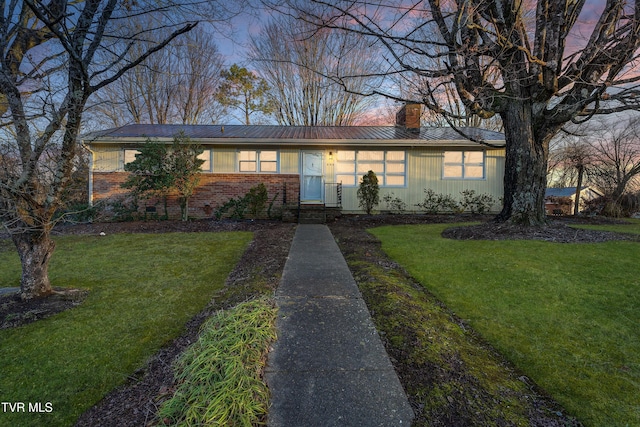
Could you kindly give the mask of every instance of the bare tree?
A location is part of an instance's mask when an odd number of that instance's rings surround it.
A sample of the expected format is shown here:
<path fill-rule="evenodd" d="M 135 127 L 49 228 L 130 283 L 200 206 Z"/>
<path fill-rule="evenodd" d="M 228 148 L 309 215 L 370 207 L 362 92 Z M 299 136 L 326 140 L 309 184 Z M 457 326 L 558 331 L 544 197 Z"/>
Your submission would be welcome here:
<path fill-rule="evenodd" d="M 223 109 L 216 99 L 217 88 L 220 84 L 220 71 L 223 66 L 223 59 L 211 35 L 206 32 L 198 31 L 183 34 L 173 43 L 162 51 L 146 60 L 138 67 L 131 70 L 115 83 L 104 88 L 93 96 L 89 102 L 94 105 L 88 110 L 93 119 L 111 126 L 119 126 L 132 123 L 164 123 L 202 124 L 216 122 L 222 115 Z M 158 41 L 163 35 L 156 32 L 149 40 L 129 51 L 129 57 L 135 57 Z M 134 25 L 147 28 L 151 22 L 151 17 L 135 17 Z"/>
<path fill-rule="evenodd" d="M 550 157 L 550 178 L 561 185 L 577 185 L 576 206 L 580 196 L 579 191 L 584 181 L 603 193 L 603 210 L 605 214 L 616 216 L 621 210 L 621 203 L 624 197 L 639 190 L 640 164 L 640 119 L 635 116 L 622 118 L 616 121 L 595 119 L 578 126 L 573 126 L 560 138 L 553 139 Z M 576 207 L 573 212 L 577 213 Z"/>
<path fill-rule="evenodd" d="M 567 122 L 588 120 L 592 115 L 637 108 L 639 73 L 633 72 L 640 42 L 640 3 L 632 0 L 608 0 L 598 3 L 596 13 L 585 7 L 586 0 L 540 0 L 529 2 L 506 0 L 403 1 L 375 2 L 352 0 L 319 0 L 299 1 L 291 0 L 284 5 L 280 2 L 274 6 L 287 15 L 293 9 L 298 16 L 319 28 L 368 36 L 371 44 L 384 50 L 385 76 L 405 75 L 407 79 L 423 79 L 428 82 L 421 99 L 426 106 L 449 117 L 457 117 L 456 111 L 446 111 L 439 97 L 444 87 L 453 86 L 465 107 L 465 113 L 487 118 L 499 115 L 503 122 L 506 141 L 506 158 L 503 209 L 496 219 L 528 225 L 546 224 L 544 205 L 549 141 Z M 391 85 L 369 88 L 368 94 L 383 94 L 393 98 L 402 99 Z M 424 57 L 436 60 L 437 67 L 432 66 L 433 61 L 425 61 Z M 342 75 L 341 79 L 347 81 L 350 75 Z"/>
<path fill-rule="evenodd" d="M 576 189 L 573 210 L 574 215 L 578 215 L 582 188 L 588 168 L 592 163 L 594 156 L 593 149 L 585 142 L 588 138 L 588 134 L 576 129 L 571 132 L 564 132 L 561 138 L 554 139 L 550 144 L 550 155 L 548 165 L 548 179 L 553 183 L 560 187 L 569 187 L 575 185 Z"/>
<path fill-rule="evenodd" d="M 591 154 L 591 160 L 587 172 L 590 182 L 602 191 L 609 202 L 605 208 L 605 212 L 617 216 L 622 199 L 627 193 L 638 191 L 638 178 L 640 174 L 640 118 L 631 118 L 620 124 L 607 124 L 598 129 L 592 131 L 587 141 Z"/>
<path fill-rule="evenodd" d="M 355 77 L 349 81 L 350 92 L 343 91 L 343 86 L 330 78 L 338 73 L 347 73 L 354 76 L 372 73 L 374 63 L 361 54 L 367 45 L 364 38 L 350 34 L 339 34 L 323 29 L 318 29 L 306 22 L 289 17 L 283 16 L 274 19 L 262 29 L 261 33 L 252 39 L 250 47 L 250 56 L 261 76 L 265 78 L 271 88 L 271 93 L 275 110 L 274 114 L 279 124 L 312 126 L 325 125 L 351 125 L 360 120 L 373 101 L 358 94 L 364 90 L 368 77 Z"/>
<path fill-rule="evenodd" d="M 54 214 L 63 205 L 63 194 L 69 184 L 78 149 L 78 136 L 87 99 L 95 92 L 118 80 L 126 73 L 166 46 L 177 37 L 193 29 L 198 22 L 184 19 L 183 11 L 194 17 L 211 10 L 211 2 L 178 4 L 170 1 L 138 2 L 124 0 L 46 1 L 24 0 L 3 4 L 0 31 L 0 99 L 3 136 L 0 140 L 2 167 L 0 171 L 0 217 L 5 230 L 9 232 L 22 262 L 21 294 L 24 299 L 45 296 L 53 292 L 48 275 L 49 262 L 55 246 L 50 237 Z M 152 12 L 166 19 L 154 20 L 154 26 L 146 28 L 127 27 L 128 17 Z M 144 41 L 157 30 L 166 35 L 134 57 L 127 55 L 135 46 Z M 98 55 L 101 51 L 111 52 L 109 57 Z M 120 43 L 125 34 L 128 43 Z"/>

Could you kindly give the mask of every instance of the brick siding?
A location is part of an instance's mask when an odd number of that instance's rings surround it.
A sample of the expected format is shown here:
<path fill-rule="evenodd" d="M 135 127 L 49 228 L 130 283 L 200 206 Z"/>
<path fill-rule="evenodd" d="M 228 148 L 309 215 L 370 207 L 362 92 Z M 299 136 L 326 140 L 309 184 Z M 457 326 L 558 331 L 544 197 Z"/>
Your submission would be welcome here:
<path fill-rule="evenodd" d="M 298 174 L 245 174 L 201 173 L 199 184 L 194 194 L 189 200 L 189 216 L 193 218 L 207 218 L 213 216 L 215 210 L 230 199 L 244 196 L 252 188 L 262 183 L 266 186 L 268 195 L 268 204 L 275 198 L 272 206 L 279 208 L 297 205 L 299 201 L 300 187 L 300 179 Z M 128 176 L 128 172 L 93 172 L 93 203 L 111 200 L 127 194 L 129 190 L 121 187 Z M 169 218 L 179 218 L 180 210 L 176 194 L 171 194 L 168 199 Z M 163 208 L 161 200 L 154 199 L 140 200 L 140 206 L 143 211 L 148 206 L 156 206 L 158 214 L 163 214 Z"/>

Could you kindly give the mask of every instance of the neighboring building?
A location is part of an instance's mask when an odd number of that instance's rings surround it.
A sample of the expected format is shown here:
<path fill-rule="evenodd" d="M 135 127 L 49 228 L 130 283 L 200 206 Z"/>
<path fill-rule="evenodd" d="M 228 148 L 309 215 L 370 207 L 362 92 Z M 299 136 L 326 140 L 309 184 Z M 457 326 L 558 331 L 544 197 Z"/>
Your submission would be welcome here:
<path fill-rule="evenodd" d="M 545 208 L 548 215 L 572 215 L 574 210 L 576 187 L 568 187 L 564 188 L 547 188 L 545 195 Z M 589 201 L 602 196 L 600 192 L 591 187 L 583 186 L 581 189 L 580 196 L 579 211 L 583 211 L 585 206 L 585 201 Z"/>
<path fill-rule="evenodd" d="M 479 194 L 488 194 L 499 200 L 503 193 L 504 159 L 504 136 L 496 132 L 475 128 L 458 129 L 463 133 L 490 146 L 466 139 L 455 130 L 447 127 L 420 127 L 420 105 L 408 104 L 398 114 L 396 126 L 331 127 L 216 125 L 129 125 L 85 135 L 82 142 L 93 152 L 90 173 L 90 202 L 95 203 L 127 192 L 121 186 L 127 175 L 123 165 L 135 158 L 136 150 L 148 140 L 171 143 L 174 135 L 181 132 L 204 148 L 202 174 L 199 187 L 190 201 L 190 217 L 209 217 L 214 210 L 232 197 L 244 196 L 252 186 L 263 183 L 267 186 L 270 200 L 277 194 L 274 205 L 290 210 L 306 204 L 340 207 L 343 212 L 359 212 L 357 189 L 361 176 L 372 170 L 378 175 L 381 197 L 391 192 L 406 203 L 410 212 L 419 210 L 415 205 L 423 200 L 425 189 L 448 194 L 458 199 L 462 190 L 474 190 Z"/>

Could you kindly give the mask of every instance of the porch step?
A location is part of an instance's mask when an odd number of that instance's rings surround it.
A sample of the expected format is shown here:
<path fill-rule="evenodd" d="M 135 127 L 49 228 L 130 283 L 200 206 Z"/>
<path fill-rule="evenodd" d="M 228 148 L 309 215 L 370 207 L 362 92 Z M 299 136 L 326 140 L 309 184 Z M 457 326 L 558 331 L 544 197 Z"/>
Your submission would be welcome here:
<path fill-rule="evenodd" d="M 298 224 L 324 224 L 327 222 L 326 213 L 326 209 L 324 205 L 317 205 L 301 205 L 299 209 Z"/>

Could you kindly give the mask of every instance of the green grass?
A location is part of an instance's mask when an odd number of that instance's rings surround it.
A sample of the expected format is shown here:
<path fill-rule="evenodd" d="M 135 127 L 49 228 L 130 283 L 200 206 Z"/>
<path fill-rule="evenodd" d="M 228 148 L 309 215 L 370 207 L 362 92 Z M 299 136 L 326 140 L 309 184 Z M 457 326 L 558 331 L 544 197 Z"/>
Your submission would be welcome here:
<path fill-rule="evenodd" d="M 0 331 L 0 400 L 4 402 L 50 402 L 53 410 L 49 413 L 0 413 L 0 426 L 71 426 L 80 414 L 93 405 L 112 389 L 121 384 L 138 369 L 162 346 L 180 334 L 186 322 L 205 307 L 212 297 L 224 284 L 225 279 L 240 257 L 251 238 L 251 233 L 229 233 L 180 233 L 147 235 L 75 236 L 56 238 L 57 248 L 51 261 L 50 274 L 53 286 L 88 289 L 91 293 L 82 305 L 55 316 L 18 328 Z M 20 277 L 19 259 L 14 251 L 0 251 L 0 287 L 16 286 Z"/>
<path fill-rule="evenodd" d="M 599 225 L 573 225 L 577 228 L 582 228 L 596 230 L 614 231 L 616 232 L 630 234 L 640 234 L 640 219 L 628 219 L 628 218 L 624 220 L 629 223 L 625 224 Z"/>
<path fill-rule="evenodd" d="M 450 225 L 380 227 L 370 231 L 383 242 L 383 249 L 476 330 L 527 375 L 534 380 L 587 426 L 640 426 L 640 277 L 637 272 L 640 247 L 638 242 L 611 242 L 595 244 L 561 244 L 533 241 L 454 241 L 439 237 L 442 230 Z"/>
<path fill-rule="evenodd" d="M 269 393 L 266 385 L 261 379 L 270 343 L 276 339 L 275 323 L 277 311 L 271 298 L 263 297 L 258 299 L 240 304 L 229 310 L 221 310 L 204 324 L 201 330 L 198 341 L 183 353 L 176 366 L 176 377 L 180 383 L 172 398 L 162 404 L 157 417 L 166 425 L 194 425 L 251 426 L 264 422 L 267 414 L 269 399 Z"/>
<path fill-rule="evenodd" d="M 509 370 L 505 369 L 503 360 L 499 358 L 467 328 L 461 327 L 452 317 L 450 312 L 431 294 L 415 287 L 403 274 L 368 261 L 366 255 L 348 257 L 349 262 L 378 331 L 387 343 L 387 351 L 400 367 L 399 375 L 409 397 L 419 408 L 413 427 L 451 424 L 474 426 L 528 426 L 528 410 L 531 406 L 531 393 L 526 385 Z M 537 408 L 546 415 L 547 408 Z"/>

